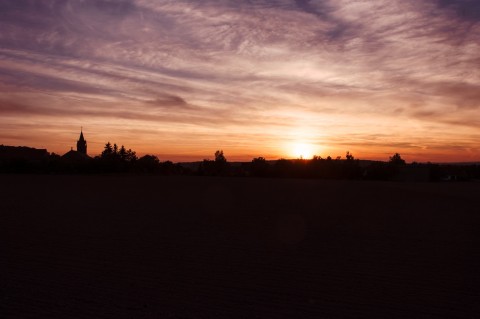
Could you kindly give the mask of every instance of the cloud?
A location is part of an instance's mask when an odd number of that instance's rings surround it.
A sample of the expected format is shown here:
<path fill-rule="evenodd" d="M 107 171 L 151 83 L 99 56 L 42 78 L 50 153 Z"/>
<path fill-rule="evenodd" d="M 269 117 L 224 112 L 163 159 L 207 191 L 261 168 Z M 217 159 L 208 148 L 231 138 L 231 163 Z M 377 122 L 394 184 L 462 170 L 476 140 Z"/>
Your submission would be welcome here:
<path fill-rule="evenodd" d="M 164 95 L 166 96 L 158 97 L 157 99 L 149 101 L 149 103 L 151 103 L 154 105 L 162 107 L 165 106 L 177 106 L 183 108 L 190 108 L 189 104 L 182 98 L 178 96 L 172 95 Z"/>
<path fill-rule="evenodd" d="M 390 123 L 410 141 L 400 141 L 397 147 L 406 147 L 439 132 L 461 127 L 464 134 L 469 134 L 475 123 L 472 114 L 479 109 L 480 43 L 479 5 L 475 1 L 445 0 L 414 1 L 282 0 L 223 1 L 84 0 L 40 1 L 18 0 L 0 2 L 0 89 L 3 96 L 0 112 L 20 124 L 46 117 L 82 117 L 82 121 L 99 121 L 109 125 L 144 126 L 155 132 L 162 126 L 176 132 L 175 125 L 187 125 L 193 136 L 201 136 L 207 141 L 214 139 L 212 129 L 224 135 L 252 132 L 279 139 L 285 134 L 308 127 L 310 134 L 320 134 L 333 145 L 337 135 L 347 142 L 353 131 L 362 133 L 366 141 L 381 133 L 378 122 Z M 446 145 L 457 139 L 446 134 L 443 138 Z M 402 133 L 414 127 L 415 134 Z M 437 126 L 434 130 L 427 129 L 432 122 Z M 381 145 L 372 142 L 372 149 Z"/>
<path fill-rule="evenodd" d="M 460 19 L 464 19 L 469 20 L 475 22 L 480 22 L 480 2 L 473 0 L 437 0 L 439 7 L 443 9 L 449 9 L 453 11 Z"/>

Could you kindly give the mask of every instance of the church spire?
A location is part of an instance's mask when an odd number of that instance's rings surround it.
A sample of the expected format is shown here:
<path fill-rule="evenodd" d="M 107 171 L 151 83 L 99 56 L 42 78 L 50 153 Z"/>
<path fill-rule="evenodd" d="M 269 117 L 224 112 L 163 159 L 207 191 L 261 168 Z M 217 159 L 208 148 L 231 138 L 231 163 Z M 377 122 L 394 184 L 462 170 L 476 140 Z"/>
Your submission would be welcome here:
<path fill-rule="evenodd" d="M 77 151 L 86 155 L 87 153 L 87 143 L 85 139 L 84 140 L 83 131 L 83 127 L 81 127 L 81 131 L 79 139 L 77 142 Z"/>

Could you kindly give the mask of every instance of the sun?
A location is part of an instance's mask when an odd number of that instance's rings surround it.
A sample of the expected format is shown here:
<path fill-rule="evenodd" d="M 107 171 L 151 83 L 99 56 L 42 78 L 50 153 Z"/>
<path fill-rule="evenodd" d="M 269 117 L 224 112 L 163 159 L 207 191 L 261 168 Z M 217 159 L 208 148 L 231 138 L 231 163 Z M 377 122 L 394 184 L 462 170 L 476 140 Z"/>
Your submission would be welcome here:
<path fill-rule="evenodd" d="M 295 143 L 293 149 L 293 155 L 297 158 L 309 159 L 313 157 L 315 155 L 314 150 L 314 146 L 310 144 L 304 143 Z"/>

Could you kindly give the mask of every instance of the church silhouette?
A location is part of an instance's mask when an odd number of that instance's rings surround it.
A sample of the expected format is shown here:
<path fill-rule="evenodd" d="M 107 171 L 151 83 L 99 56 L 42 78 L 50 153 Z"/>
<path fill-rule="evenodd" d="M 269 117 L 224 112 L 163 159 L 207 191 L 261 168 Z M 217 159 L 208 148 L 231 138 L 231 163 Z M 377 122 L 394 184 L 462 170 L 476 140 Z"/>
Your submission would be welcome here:
<path fill-rule="evenodd" d="M 73 150 L 73 146 L 70 150 L 61 157 L 67 160 L 76 162 L 90 159 L 90 156 L 88 156 L 87 151 L 87 142 L 83 134 L 83 129 L 82 127 L 80 134 L 80 136 L 77 142 L 76 149 L 77 150 Z"/>
<path fill-rule="evenodd" d="M 84 138 L 83 133 L 83 129 L 81 129 L 81 131 L 79 139 L 77 142 L 77 152 L 87 155 L 87 142 Z"/>

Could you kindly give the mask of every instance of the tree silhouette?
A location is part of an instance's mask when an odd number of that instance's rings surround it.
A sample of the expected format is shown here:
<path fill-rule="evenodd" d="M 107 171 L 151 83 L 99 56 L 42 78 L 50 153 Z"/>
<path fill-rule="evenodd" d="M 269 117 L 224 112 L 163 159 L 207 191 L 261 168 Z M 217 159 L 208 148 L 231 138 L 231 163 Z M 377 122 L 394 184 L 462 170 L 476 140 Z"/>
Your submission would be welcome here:
<path fill-rule="evenodd" d="M 127 152 L 124 146 L 125 145 L 122 145 L 118 153 L 121 160 L 124 161 L 125 161 L 127 156 Z"/>
<path fill-rule="evenodd" d="M 126 150 L 124 146 L 122 145 L 119 151 L 119 156 L 122 161 L 127 162 L 133 162 L 137 160 L 136 152 L 131 150 L 131 149 Z"/>
<path fill-rule="evenodd" d="M 112 173 L 142 173 L 168 175 L 177 175 L 194 174 L 216 176 L 255 176 L 307 178 L 340 179 L 390 180 L 397 181 L 408 179 L 426 178 L 432 181 L 463 181 L 480 179 L 480 165 L 476 164 L 466 165 L 455 165 L 424 163 L 418 163 L 414 162 L 408 165 L 398 152 L 394 154 L 386 161 L 361 161 L 357 159 L 347 150 L 345 159 L 328 157 L 324 158 L 315 155 L 311 160 L 303 159 L 289 160 L 283 159 L 273 162 L 268 162 L 262 157 L 253 158 L 251 162 L 229 164 L 222 149 L 215 151 L 213 160 L 205 160 L 198 165 L 194 163 L 174 163 L 167 161 L 162 163 L 155 155 L 146 155 L 138 159 L 135 151 L 128 149 L 123 145 L 119 146 L 115 143 L 106 142 L 100 155 L 92 159 L 88 157 L 79 161 L 74 161 L 66 155 L 60 156 L 54 153 L 49 154 L 46 150 L 38 150 L 26 147 L 17 147 L 0 145 L 0 173 L 72 173 L 77 174 Z"/>
<path fill-rule="evenodd" d="M 159 171 L 160 169 L 160 162 L 157 156 L 151 155 L 145 155 L 137 160 L 135 164 L 136 168 L 136 171 L 142 173 L 155 173 Z"/>
<path fill-rule="evenodd" d="M 348 151 L 346 153 L 346 159 L 342 165 L 341 174 L 342 177 L 348 179 L 357 179 L 361 177 L 362 173 L 360 166 L 359 161 L 354 158 L 353 154 Z"/>
<path fill-rule="evenodd" d="M 394 155 L 389 158 L 389 163 L 395 165 L 404 165 L 406 164 L 405 160 L 402 159 L 399 153 L 395 153 Z"/>
<path fill-rule="evenodd" d="M 98 170 L 108 172 L 121 172 L 132 171 L 134 163 L 137 159 L 136 153 L 130 149 L 127 150 L 123 145 L 119 149 L 116 143 L 112 145 L 109 141 L 104 145 L 104 149 L 99 157 L 96 158 L 96 165 Z"/>
<path fill-rule="evenodd" d="M 104 149 L 101 154 L 101 157 L 104 158 L 108 157 L 113 153 L 113 149 L 111 143 L 109 142 L 108 141 L 105 145 Z"/>
<path fill-rule="evenodd" d="M 274 167 L 274 176 L 279 177 L 296 177 L 295 170 L 295 164 L 293 161 L 285 159 L 284 160 L 283 158 L 276 161 Z"/>
<path fill-rule="evenodd" d="M 202 175 L 218 176 L 219 175 L 226 175 L 228 171 L 229 166 L 226 158 L 224 155 L 223 150 L 217 150 L 214 155 L 216 159 L 212 160 L 204 159 L 202 163 L 200 164 L 199 169 L 199 174 Z"/>
<path fill-rule="evenodd" d="M 223 150 L 217 150 L 215 153 L 215 162 L 218 163 L 226 163 L 227 161 L 227 160 L 224 155 Z"/>
<path fill-rule="evenodd" d="M 253 176 L 267 176 L 269 168 L 269 165 L 263 157 L 257 157 L 259 158 L 254 158 L 251 163 L 251 172 Z"/>
<path fill-rule="evenodd" d="M 346 153 L 346 160 L 348 161 L 352 161 L 354 160 L 354 156 L 348 151 Z"/>

